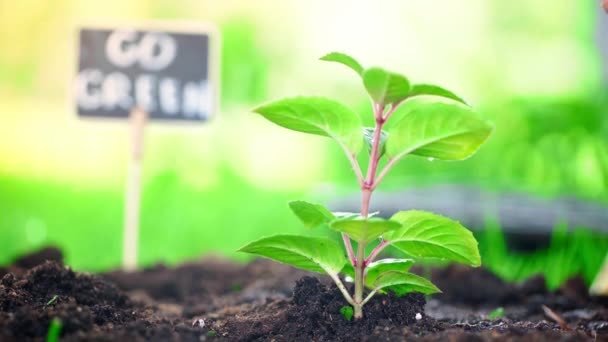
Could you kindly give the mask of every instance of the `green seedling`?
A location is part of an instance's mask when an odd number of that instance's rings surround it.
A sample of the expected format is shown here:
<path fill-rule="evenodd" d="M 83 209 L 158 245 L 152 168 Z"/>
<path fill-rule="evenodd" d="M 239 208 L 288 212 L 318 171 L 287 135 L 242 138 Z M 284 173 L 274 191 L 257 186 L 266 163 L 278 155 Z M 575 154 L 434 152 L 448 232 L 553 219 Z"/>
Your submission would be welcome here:
<path fill-rule="evenodd" d="M 503 307 L 499 307 L 494 310 L 488 315 L 488 318 L 492 320 L 503 317 L 505 313 Z"/>
<path fill-rule="evenodd" d="M 353 307 L 349 306 L 344 306 L 339 309 L 340 314 L 348 321 L 351 321 L 353 316 Z"/>
<path fill-rule="evenodd" d="M 334 213 L 321 205 L 302 201 L 290 202 L 289 206 L 307 229 L 326 227 L 341 233 L 345 253 L 336 242 L 326 238 L 290 235 L 277 235 L 266 237 L 246 245 L 240 251 L 262 256 L 306 270 L 326 274 L 332 278 L 348 303 L 353 307 L 355 320 L 363 318 L 363 306 L 377 293 L 391 291 L 401 295 L 414 291 L 426 294 L 441 292 L 429 280 L 408 272 L 414 261 L 410 258 L 374 260 L 389 244 L 412 258 L 440 258 L 476 267 L 481 264 L 477 243 L 471 232 L 457 222 L 429 212 L 415 210 L 398 212 L 389 219 L 375 217 L 369 210 L 372 193 L 393 167 L 406 156 L 415 155 L 438 160 L 460 160 L 471 156 L 488 137 L 494 127 L 481 118 L 457 95 L 439 86 L 424 84 L 411 84 L 406 77 L 377 67 L 365 69 L 352 57 L 336 52 L 323 56 L 321 60 L 340 63 L 352 69 L 358 76 L 372 100 L 375 127 L 364 127 L 359 116 L 345 105 L 331 99 L 320 97 L 298 97 L 283 99 L 260 106 L 254 111 L 277 125 L 296 131 L 328 137 L 334 140 L 349 160 L 361 190 L 361 209 L 359 213 Z M 367 172 L 363 174 L 357 156 L 367 146 Z M 352 277 L 354 281 L 354 294 L 349 293 L 338 274 Z M 372 243 L 375 248 L 366 256 L 366 247 Z"/>
<path fill-rule="evenodd" d="M 47 342 L 58 342 L 62 327 L 63 326 L 61 320 L 58 318 L 53 318 L 50 323 L 47 334 L 46 339 Z"/>

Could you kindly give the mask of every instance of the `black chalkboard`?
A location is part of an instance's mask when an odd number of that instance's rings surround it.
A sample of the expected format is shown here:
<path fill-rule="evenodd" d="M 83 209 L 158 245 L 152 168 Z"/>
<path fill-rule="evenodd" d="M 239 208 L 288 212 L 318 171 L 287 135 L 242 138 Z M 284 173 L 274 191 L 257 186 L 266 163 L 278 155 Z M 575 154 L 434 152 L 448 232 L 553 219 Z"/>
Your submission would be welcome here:
<path fill-rule="evenodd" d="M 78 57 L 78 67 L 74 85 L 74 96 L 77 113 L 81 117 L 95 117 L 126 118 L 135 106 L 145 110 L 151 119 L 170 120 L 206 121 L 212 114 L 216 103 L 215 85 L 211 76 L 211 37 L 209 33 L 174 32 L 154 30 L 116 29 L 94 29 L 84 28 L 79 30 Z"/>

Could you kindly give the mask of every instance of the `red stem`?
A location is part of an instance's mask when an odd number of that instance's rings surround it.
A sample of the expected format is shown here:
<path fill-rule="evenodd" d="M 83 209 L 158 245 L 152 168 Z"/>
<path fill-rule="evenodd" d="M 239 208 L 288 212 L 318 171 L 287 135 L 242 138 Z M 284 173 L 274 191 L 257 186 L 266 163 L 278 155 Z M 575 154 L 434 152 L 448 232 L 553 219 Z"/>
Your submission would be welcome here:
<path fill-rule="evenodd" d="M 400 103 L 392 104 L 390 109 L 383 118 L 383 121 L 386 122 L 389 118 L 395 111 L 400 104 L 402 102 L 398 102 Z"/>
<path fill-rule="evenodd" d="M 349 237 L 346 233 L 342 233 L 342 238 L 348 254 L 348 256 L 353 267 L 356 266 L 357 262 L 353 249 L 352 244 Z"/>
<path fill-rule="evenodd" d="M 389 243 L 384 240 L 382 240 L 372 251 L 368 257 L 366 258 L 364 262 L 365 266 L 368 266 L 375 258 L 388 244 Z"/>
<path fill-rule="evenodd" d="M 374 132 L 370 157 L 370 162 L 368 167 L 366 179 L 361 186 L 362 195 L 361 200 L 361 215 L 364 219 L 368 217 L 373 185 L 380 157 L 379 150 L 382 127 L 385 121 L 383 116 L 384 106 L 374 104 L 374 113 L 376 124 Z M 356 258 L 355 277 L 355 294 L 353 299 L 355 304 L 354 307 L 354 316 L 357 320 L 363 317 L 362 307 L 363 305 L 363 292 L 365 284 L 365 270 L 366 266 L 365 253 L 365 246 L 358 240 L 358 245 Z"/>
<path fill-rule="evenodd" d="M 370 164 L 367 171 L 367 175 L 362 190 L 369 189 L 372 187 L 378 166 L 379 161 L 380 157 L 379 152 L 379 146 L 381 138 L 383 124 L 385 123 L 385 119 L 382 117 L 383 107 L 377 106 L 375 112 L 376 124 L 375 128 L 372 142 L 372 146 L 370 158 Z M 362 211 L 362 216 L 367 217 L 367 213 L 363 214 Z M 366 208 L 362 208 L 362 210 Z"/>

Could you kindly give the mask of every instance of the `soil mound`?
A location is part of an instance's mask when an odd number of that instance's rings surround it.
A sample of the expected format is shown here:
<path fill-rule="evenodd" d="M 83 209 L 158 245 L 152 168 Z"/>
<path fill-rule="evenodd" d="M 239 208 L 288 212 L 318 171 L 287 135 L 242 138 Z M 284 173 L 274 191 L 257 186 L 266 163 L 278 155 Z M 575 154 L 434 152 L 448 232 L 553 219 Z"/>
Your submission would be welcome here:
<path fill-rule="evenodd" d="M 71 269 L 55 261 L 48 261 L 29 270 L 22 276 L 16 276 L 11 273 L 6 274 L 0 281 L 0 336 L 0 340 L 19 339 L 27 337 L 45 337 L 52 318 L 59 318 L 63 324 L 63 333 L 67 334 L 78 331 L 87 331 L 115 325 L 121 325 L 136 319 L 133 310 L 133 303 L 115 286 L 104 281 L 97 276 L 73 272 Z"/>

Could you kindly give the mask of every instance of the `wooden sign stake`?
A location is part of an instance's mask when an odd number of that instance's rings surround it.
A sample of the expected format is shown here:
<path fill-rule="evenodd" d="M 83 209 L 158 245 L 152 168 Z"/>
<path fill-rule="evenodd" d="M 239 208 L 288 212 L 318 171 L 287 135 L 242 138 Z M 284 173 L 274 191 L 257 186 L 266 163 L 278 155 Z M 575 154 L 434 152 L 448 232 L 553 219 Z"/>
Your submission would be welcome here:
<path fill-rule="evenodd" d="M 144 110 L 136 107 L 131 110 L 130 117 L 131 153 L 129 163 L 126 187 L 125 200 L 125 214 L 123 248 L 123 268 L 128 271 L 136 270 L 137 264 L 140 207 L 142 162 L 144 150 L 144 132 L 148 116 Z"/>
<path fill-rule="evenodd" d="M 144 148 L 144 131 L 148 120 L 190 122 L 205 122 L 213 116 L 218 99 L 217 82 L 218 71 L 219 33 L 214 25 L 171 22 L 130 24 L 120 27 L 97 25 L 79 28 L 77 47 L 77 65 L 72 94 L 78 118 L 128 119 L 130 123 L 128 164 L 125 187 L 122 253 L 122 268 L 130 272 L 138 267 L 140 211 Z M 152 114 L 146 104 L 158 103 Z"/>

